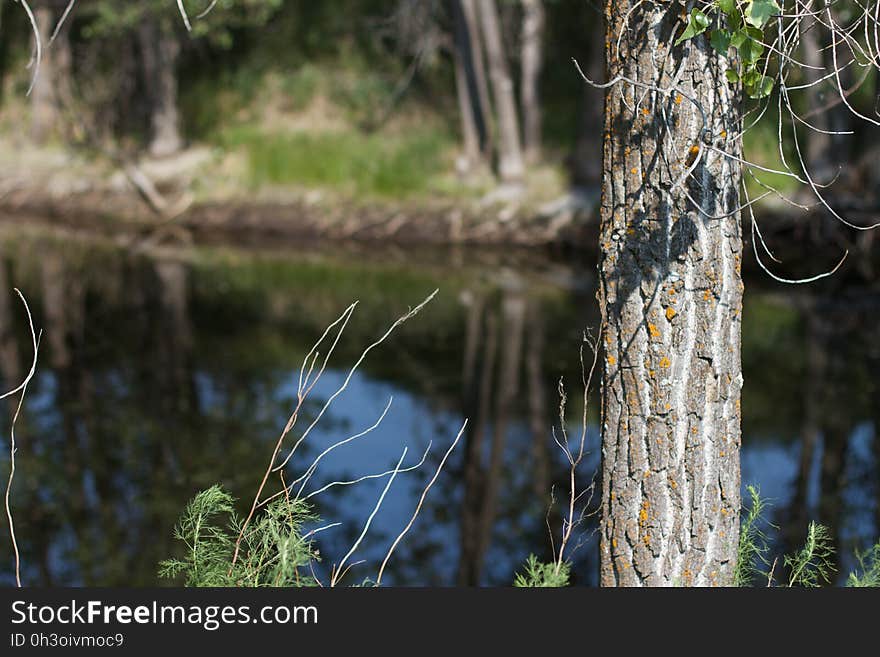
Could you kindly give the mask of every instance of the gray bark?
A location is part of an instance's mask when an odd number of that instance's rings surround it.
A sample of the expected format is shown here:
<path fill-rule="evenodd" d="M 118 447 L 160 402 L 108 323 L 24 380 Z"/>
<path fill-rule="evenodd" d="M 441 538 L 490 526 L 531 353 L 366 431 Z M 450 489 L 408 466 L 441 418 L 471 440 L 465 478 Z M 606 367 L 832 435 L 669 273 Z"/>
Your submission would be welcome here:
<path fill-rule="evenodd" d="M 524 175 L 524 165 L 513 81 L 511 77 L 502 39 L 500 23 L 495 0 L 479 0 L 480 18 L 486 50 L 497 119 L 498 137 L 498 175 L 503 184 L 520 184 Z"/>
<path fill-rule="evenodd" d="M 542 0 L 522 0 L 523 11 L 521 45 L 521 74 L 520 97 L 523 119 L 523 144 L 526 162 L 534 162 L 539 158 L 541 147 L 541 123 L 542 117 L 539 87 L 539 83 L 543 57 L 543 44 L 545 20 L 545 12 Z"/>
<path fill-rule="evenodd" d="M 606 3 L 607 42 L 614 44 L 622 33 L 620 58 L 613 46 L 607 55 L 609 80 L 621 75 L 665 90 L 674 84 L 682 93 L 661 94 L 621 82 L 606 90 L 604 169 L 600 234 L 600 303 L 605 319 L 602 417 L 602 466 L 601 583 L 605 586 L 703 586 L 732 584 L 738 545 L 740 497 L 740 425 L 742 280 L 740 271 L 742 251 L 738 190 L 742 173 L 736 162 L 699 146 L 706 140 L 735 155 L 741 153 L 739 91 L 730 87 L 723 75 L 732 63 L 711 49 L 704 35 L 670 50 L 679 15 L 666 4 L 625 1 Z M 702 112 L 685 98 L 697 98 Z M 691 165 L 694 171 L 677 184 Z"/>

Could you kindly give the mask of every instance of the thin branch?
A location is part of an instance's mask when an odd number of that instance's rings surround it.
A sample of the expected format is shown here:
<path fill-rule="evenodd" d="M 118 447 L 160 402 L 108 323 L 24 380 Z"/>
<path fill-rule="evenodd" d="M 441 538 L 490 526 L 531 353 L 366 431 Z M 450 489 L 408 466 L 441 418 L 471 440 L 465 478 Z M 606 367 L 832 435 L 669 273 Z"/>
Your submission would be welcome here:
<path fill-rule="evenodd" d="M 20 568 L 20 554 L 15 533 L 13 516 L 10 500 L 15 471 L 15 455 L 17 451 L 15 437 L 15 426 L 19 417 L 28 385 L 34 376 L 37 362 L 38 348 L 42 331 L 38 335 L 35 331 L 30 310 L 26 301 L 19 289 L 15 288 L 15 291 L 19 296 L 25 308 L 27 316 L 32 339 L 33 351 L 32 367 L 22 383 L 14 389 L 0 396 L 1 400 L 21 390 L 21 394 L 10 427 L 10 470 L 5 493 L 5 510 L 14 554 L 16 586 L 21 587 Z"/>
<path fill-rule="evenodd" d="M 375 516 L 381 507 L 385 497 L 399 471 L 400 466 L 405 458 L 408 448 L 404 447 L 403 451 L 394 471 L 389 478 L 383 490 L 367 520 L 361 533 L 344 557 L 341 560 L 335 570 L 334 574 L 331 578 L 331 587 L 335 586 L 346 571 L 342 568 L 348 559 L 357 549 L 366 535 Z"/>
<path fill-rule="evenodd" d="M 444 466 L 448 458 L 457 445 L 467 426 L 468 421 L 466 418 L 462 426 L 453 442 L 445 453 L 432 478 L 424 489 L 415 510 L 408 523 L 394 541 L 386 554 L 378 573 L 376 584 L 380 586 L 385 567 L 396 547 L 413 525 L 420 511 L 430 489 L 436 481 Z"/>

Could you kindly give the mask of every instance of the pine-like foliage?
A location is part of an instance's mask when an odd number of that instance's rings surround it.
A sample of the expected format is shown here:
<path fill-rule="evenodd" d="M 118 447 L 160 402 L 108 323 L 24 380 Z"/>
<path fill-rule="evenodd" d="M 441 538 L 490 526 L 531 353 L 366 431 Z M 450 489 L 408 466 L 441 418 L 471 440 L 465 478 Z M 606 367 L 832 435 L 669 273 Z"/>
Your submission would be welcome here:
<path fill-rule="evenodd" d="M 832 560 L 834 549 L 832 539 L 828 528 L 815 522 L 811 522 L 808 528 L 807 537 L 804 545 L 795 555 L 786 555 L 783 562 L 790 573 L 789 586 L 817 587 L 830 582 L 831 575 L 835 570 Z"/>
<path fill-rule="evenodd" d="M 528 557 L 525 567 L 525 573 L 517 573 L 513 586 L 520 587 L 567 587 L 570 582 L 570 564 L 564 562 L 559 567 L 554 563 L 541 563 L 536 556 L 532 554 Z"/>
<path fill-rule="evenodd" d="M 752 485 L 748 485 L 747 490 L 751 500 L 751 504 L 741 524 L 737 562 L 734 574 L 734 585 L 740 587 L 751 586 L 757 577 L 768 577 L 765 568 L 770 565 L 767 556 L 770 550 L 768 538 L 761 528 L 766 502 L 760 495 L 759 489 Z"/>
<path fill-rule="evenodd" d="M 856 558 L 859 564 L 858 568 L 849 574 L 846 585 L 849 587 L 880 587 L 880 540 L 869 550 L 865 553 L 858 551 L 856 553 Z"/>
<path fill-rule="evenodd" d="M 174 530 L 174 537 L 185 545 L 187 553 L 181 558 L 162 561 L 159 566 L 159 577 L 182 580 L 185 586 L 223 586 L 246 587 L 273 586 L 309 586 L 315 584 L 314 578 L 305 572 L 310 564 L 319 558 L 310 540 L 303 537 L 302 528 L 305 522 L 317 519 L 304 501 L 289 501 L 282 497 L 266 507 L 249 526 L 242 539 L 238 557 L 233 565 L 235 541 L 240 532 L 242 520 L 236 513 L 234 507 L 235 500 L 219 484 L 197 494 L 187 505 Z"/>

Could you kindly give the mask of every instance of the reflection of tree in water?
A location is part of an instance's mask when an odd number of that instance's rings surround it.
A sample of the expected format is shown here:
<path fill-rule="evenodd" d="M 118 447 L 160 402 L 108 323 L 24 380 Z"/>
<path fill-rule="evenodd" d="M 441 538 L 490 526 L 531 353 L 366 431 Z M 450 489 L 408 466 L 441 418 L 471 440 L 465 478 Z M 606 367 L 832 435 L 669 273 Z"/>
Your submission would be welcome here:
<path fill-rule="evenodd" d="M 552 482 L 562 480 L 563 470 L 553 447 L 551 428 L 555 420 L 548 403 L 548 390 L 554 390 L 544 362 L 545 316 L 539 304 L 525 293 L 523 282 L 510 273 L 492 293 L 467 293 L 462 297 L 467 309 L 463 374 L 463 414 L 471 418 L 463 451 L 463 496 L 461 504 L 460 550 L 456 581 L 460 585 L 485 584 L 487 554 L 500 525 L 519 523 L 524 534 L 512 551 L 515 555 L 526 547 L 539 552 L 549 550 L 545 516 Z M 523 417 L 524 445 L 508 445 L 513 423 Z"/>
<path fill-rule="evenodd" d="M 875 337 L 880 329 L 880 296 L 869 290 L 863 291 L 832 289 L 820 293 L 791 297 L 805 328 L 806 371 L 801 383 L 803 395 L 803 419 L 800 431 L 800 452 L 792 500 L 783 518 L 783 537 L 786 550 L 792 552 L 802 544 L 806 526 L 810 520 L 817 520 L 831 529 L 839 560 L 854 549 L 875 542 L 880 532 L 880 472 L 878 422 L 880 394 L 876 381 L 880 358 Z M 872 423 L 873 463 L 864 462 L 864 456 L 855 452 L 859 428 L 866 423 Z M 814 500 L 810 493 L 814 484 L 818 486 Z M 855 504 L 869 508 L 851 508 Z"/>
<path fill-rule="evenodd" d="M 134 262 L 114 257 L 85 272 L 60 249 L 47 249 L 32 268 L 23 260 L 14 261 L 16 276 L 9 277 L 13 259 L 0 259 L 0 282 L 6 290 L 16 283 L 28 294 L 37 325 L 45 329 L 40 360 L 17 430 L 19 471 L 13 498 L 27 582 L 47 584 L 155 584 L 155 564 L 171 551 L 170 531 L 184 502 L 197 490 L 222 478 L 233 489 L 250 485 L 264 457 L 260 444 L 240 437 L 266 435 L 266 425 L 259 426 L 257 408 L 266 407 L 265 391 L 242 380 L 212 386 L 213 406 L 204 410 L 199 404 L 188 301 L 188 268 L 176 261 Z M 0 365 L 3 381 L 20 379 L 24 338 L 22 325 L 6 294 L 0 307 Z M 227 403 L 239 412 L 214 412 Z M 10 547 L 4 539 L 1 551 L 5 558 Z M 6 436 L 9 415 L 1 422 Z"/>
<path fill-rule="evenodd" d="M 184 503 L 194 492 L 219 480 L 243 498 L 257 480 L 267 454 L 264 441 L 273 440 L 290 404 L 282 385 L 302 348 L 322 327 L 327 313 L 360 294 L 341 274 L 338 281 L 286 263 L 275 279 L 246 268 L 200 269 L 168 252 L 146 257 L 76 248 L 37 239 L 23 247 L 7 248 L 0 272 L 5 289 L 17 284 L 27 295 L 44 336 L 37 376 L 31 387 L 17 431 L 21 445 L 13 504 L 18 511 L 26 582 L 50 584 L 155 584 L 155 563 L 172 550 L 171 529 Z M 543 322 L 570 311 L 568 305 L 554 301 L 547 307 L 525 282 L 512 286 L 486 282 L 486 269 L 478 269 L 474 279 L 493 317 L 479 321 L 480 332 L 493 323 L 498 365 L 489 382 L 491 402 L 483 417 L 488 462 L 484 487 L 491 495 L 479 499 L 480 550 L 491 555 L 512 552 L 499 583 L 505 583 L 530 547 L 538 551 L 546 544 L 543 523 L 551 417 L 537 418 L 559 371 L 547 375 L 538 346 Z M 449 284 L 448 300 L 431 307 L 438 321 L 408 327 L 396 338 L 391 357 L 366 362 L 368 377 L 405 390 L 431 416 L 423 430 L 440 445 L 451 439 L 450 426 L 461 413 L 461 360 L 463 311 L 456 300 L 458 282 Z M 461 450 L 432 493 L 422 531 L 411 533 L 395 561 L 393 582 L 454 583 L 462 487 L 455 471 L 465 455 Z M 3 381 L 20 379 L 27 346 L 20 319 L 6 294 L 0 307 L 0 364 Z M 361 320 L 340 347 L 339 360 L 346 363 L 395 309 L 367 295 Z M 400 272 L 382 270 L 375 276 L 383 295 L 389 275 L 413 286 Z M 528 428 L 543 428 L 540 442 L 532 440 Z M 359 271 L 352 275 L 359 285 L 373 283 Z M 567 348 L 555 363 L 569 365 Z M 328 518 L 346 498 L 328 505 Z M 507 526 L 499 537 L 490 526 Z M 524 525 L 535 540 L 519 535 Z M 478 361 L 487 347 L 480 338 Z M 528 403 L 518 397 L 530 389 Z M 413 295 L 399 293 L 402 304 Z M 39 249 L 40 259 L 26 257 Z M 536 501 L 537 486 L 545 490 Z M 0 555 L 10 548 L 4 540 Z"/>
<path fill-rule="evenodd" d="M 589 284 L 576 289 L 555 282 L 561 272 L 484 263 L 449 280 L 431 269 L 358 268 L 348 272 L 338 261 L 312 269 L 286 258 L 281 265 L 198 267 L 168 251 L 145 259 L 112 252 L 97 255 L 52 243 L 5 250 L 0 258 L 0 288 L 22 287 L 44 332 L 39 367 L 18 426 L 20 469 L 13 492 L 27 583 L 50 584 L 155 584 L 155 563 L 171 552 L 170 531 L 186 499 L 218 480 L 240 497 L 247 497 L 262 472 L 269 447 L 291 406 L 283 383 L 329 317 L 354 298 L 362 298 L 362 311 L 337 355 L 344 366 L 407 303 L 439 281 L 442 294 L 418 321 L 404 326 L 389 348 L 363 364 L 371 383 L 410 397 L 420 410 L 418 431 L 434 441 L 435 460 L 467 415 L 470 430 L 430 494 L 422 516 L 391 563 L 390 584 L 508 583 L 529 551 L 550 557 L 545 517 L 551 486 L 559 499 L 566 489 L 564 465 L 550 435 L 558 404 L 556 381 L 563 374 L 569 387 L 572 424 L 577 423 L 577 350 L 581 328 L 596 326 Z M 850 291 L 813 287 L 754 295 L 745 313 L 744 454 L 767 438 L 786 449 L 794 467 L 790 496 L 775 511 L 788 550 L 802 540 L 807 519 L 829 523 L 845 554 L 880 528 L 877 421 L 878 299 L 876 291 Z M 0 293 L 0 381 L 19 381 L 29 357 L 29 338 L 14 296 Z M 321 508 L 329 520 L 350 519 L 335 539 L 347 548 L 365 519 L 347 490 Z M 595 582 L 595 552 L 589 545 L 576 553 L 575 577 L 579 583 Z M 429 459 L 425 471 L 401 476 L 417 490 L 437 463 Z M 0 426 L 5 437 L 12 407 L 4 405 Z M 9 540 L 2 540 L 0 555 L 9 564 Z M 391 539 L 379 533 L 375 544 L 384 548 Z M 589 481 L 595 459 L 581 473 Z M 349 474 L 363 474 L 353 462 Z"/>

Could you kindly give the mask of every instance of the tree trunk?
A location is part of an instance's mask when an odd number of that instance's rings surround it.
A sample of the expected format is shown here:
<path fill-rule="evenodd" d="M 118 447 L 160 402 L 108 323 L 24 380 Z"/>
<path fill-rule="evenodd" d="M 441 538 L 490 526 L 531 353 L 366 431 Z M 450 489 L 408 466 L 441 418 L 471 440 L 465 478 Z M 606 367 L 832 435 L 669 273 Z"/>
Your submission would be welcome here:
<path fill-rule="evenodd" d="M 460 0 L 453 0 L 453 8 L 455 29 L 453 53 L 456 89 L 462 128 L 463 151 L 457 168 L 461 174 L 469 173 L 481 158 L 482 146 L 486 141 L 486 127 L 474 76 L 473 55 L 470 46 L 471 42 L 470 29 L 463 11 Z"/>
<path fill-rule="evenodd" d="M 460 6 L 463 23 L 467 30 L 468 44 L 468 50 L 470 54 L 468 74 L 473 91 L 474 106 L 477 113 L 478 129 L 481 124 L 484 131 L 481 142 L 481 150 L 484 157 L 488 160 L 491 154 L 492 146 L 492 106 L 489 92 L 479 16 L 474 0 L 460 0 Z"/>
<path fill-rule="evenodd" d="M 154 157 L 163 157 L 171 155 L 179 151 L 183 144 L 179 129 L 179 116 L 177 104 L 177 74 L 176 67 L 180 46 L 172 27 L 162 24 L 154 18 L 148 17 L 142 21 L 138 31 L 142 60 L 143 75 L 148 98 L 150 121 L 150 139 L 148 147 L 149 154 Z"/>
<path fill-rule="evenodd" d="M 575 146 L 571 164 L 572 178 L 572 186 L 579 189 L 598 190 L 602 176 L 602 135 L 601 131 L 603 102 L 601 91 L 588 85 L 584 85 L 579 116 L 579 122 Z M 603 21 L 598 17 L 591 32 L 591 46 L 587 68 L 590 79 L 602 83 L 605 78 Z"/>
<path fill-rule="evenodd" d="M 731 62 L 711 49 L 704 35 L 671 50 L 674 28 L 681 32 L 679 12 L 666 5 L 628 0 L 606 4 L 609 80 L 621 76 L 652 88 L 619 82 L 606 90 L 604 169 L 600 235 L 600 303 L 606 320 L 602 415 L 603 449 L 602 481 L 601 582 L 604 586 L 732 585 L 738 545 L 740 497 L 740 392 L 742 382 L 740 348 L 742 298 L 741 263 L 742 249 L 738 191 L 742 173 L 737 163 L 701 146 L 706 140 L 737 156 L 741 152 L 739 94 L 724 79 Z M 615 46 L 620 36 L 620 58 Z"/>
<path fill-rule="evenodd" d="M 50 137 L 57 119 L 57 110 L 54 91 L 54 78 L 51 51 L 45 47 L 49 41 L 53 27 L 53 10 L 47 6 L 37 6 L 34 10 L 34 15 L 40 40 L 42 46 L 40 67 L 30 95 L 32 116 L 31 121 L 31 137 L 35 143 L 44 144 Z"/>
<path fill-rule="evenodd" d="M 502 184 L 521 184 L 524 173 L 524 165 L 519 132 L 519 122 L 516 106 L 514 88 L 502 41 L 500 23 L 495 0 L 479 0 L 480 17 L 489 65 L 489 70 L 497 117 L 498 133 L 498 173 Z"/>
<path fill-rule="evenodd" d="M 813 85 L 806 90 L 809 111 L 818 110 L 828 102 L 826 91 L 830 88 L 831 82 L 817 82 L 828 74 L 824 67 L 823 54 L 819 36 L 822 25 L 817 21 L 804 19 L 800 21 L 801 55 L 804 65 L 805 83 Z M 828 183 L 836 173 L 832 159 L 833 149 L 829 112 L 819 111 L 805 120 L 815 129 L 806 128 L 806 163 L 810 178 L 821 184 Z"/>
<path fill-rule="evenodd" d="M 523 117 L 523 140 L 525 159 L 529 162 L 534 162 L 539 158 L 541 147 L 541 109 L 539 89 L 539 83 L 543 54 L 543 40 L 545 20 L 545 13 L 542 0 L 522 0 L 523 11 L 521 45 L 521 75 L 520 100 Z"/>

